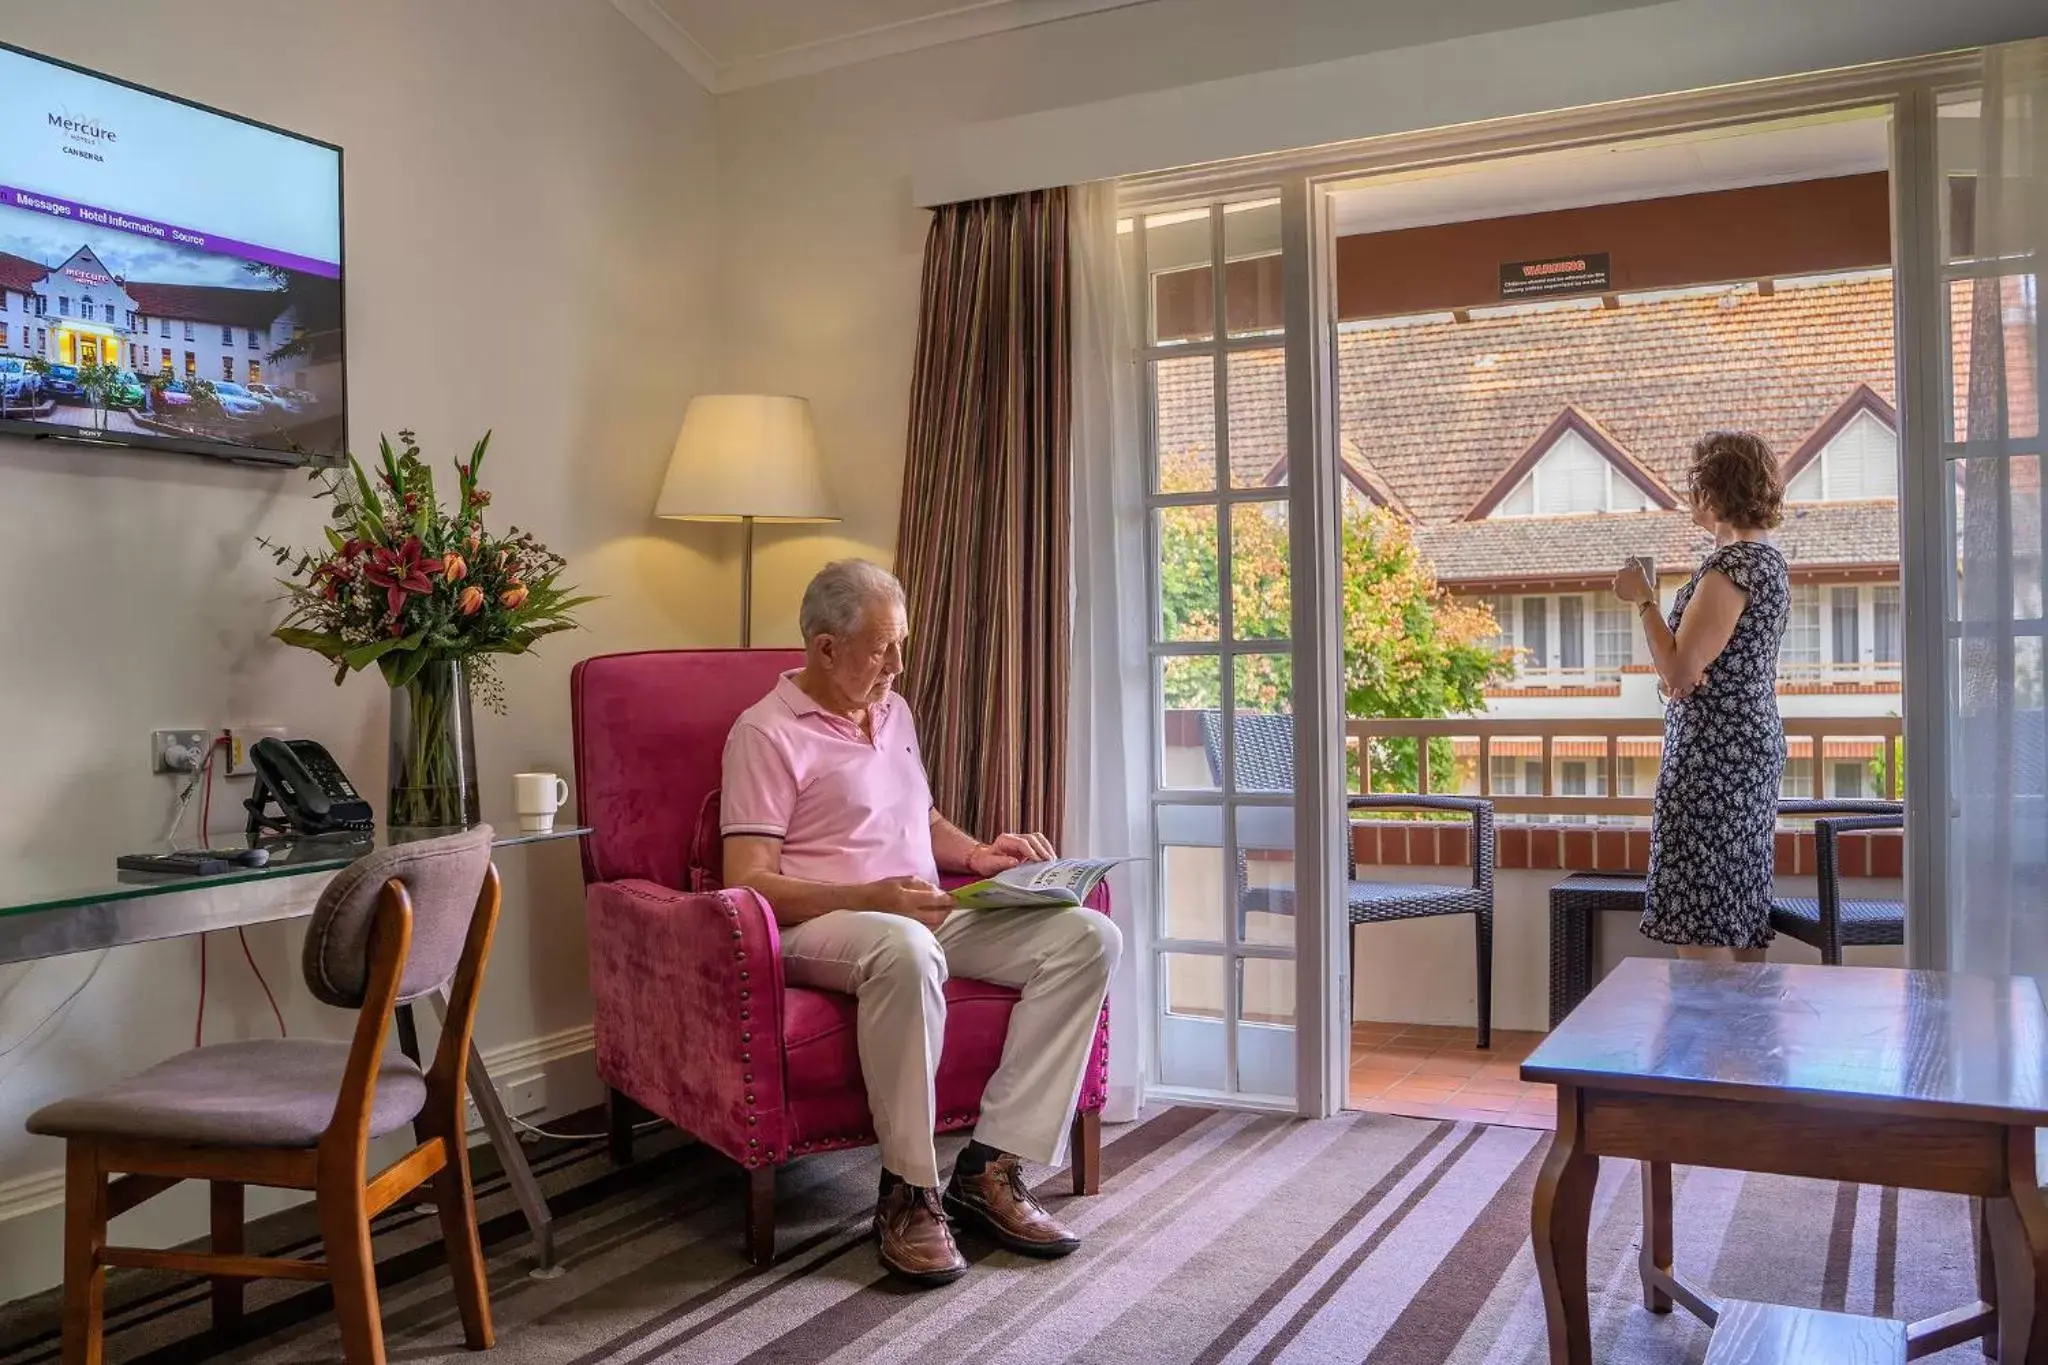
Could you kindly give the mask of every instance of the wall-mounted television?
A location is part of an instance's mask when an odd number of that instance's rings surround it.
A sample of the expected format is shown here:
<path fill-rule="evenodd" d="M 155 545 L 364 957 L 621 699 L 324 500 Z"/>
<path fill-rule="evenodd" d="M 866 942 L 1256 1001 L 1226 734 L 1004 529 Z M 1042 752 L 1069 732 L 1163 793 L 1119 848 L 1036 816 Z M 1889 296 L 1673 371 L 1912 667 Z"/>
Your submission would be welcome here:
<path fill-rule="evenodd" d="M 346 450 L 346 406 L 341 149 L 0 43 L 0 432 L 282 463 L 332 463 Z"/>

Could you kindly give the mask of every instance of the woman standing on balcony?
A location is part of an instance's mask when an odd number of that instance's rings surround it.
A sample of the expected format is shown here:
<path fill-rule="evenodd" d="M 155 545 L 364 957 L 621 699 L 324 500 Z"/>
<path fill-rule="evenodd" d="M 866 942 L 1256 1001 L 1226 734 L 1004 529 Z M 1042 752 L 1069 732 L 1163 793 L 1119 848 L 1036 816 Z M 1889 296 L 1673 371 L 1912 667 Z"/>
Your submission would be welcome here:
<path fill-rule="evenodd" d="M 1656 613 L 1656 589 L 1633 561 L 1615 578 L 1615 594 L 1636 605 L 1654 664 L 1668 696 L 1663 757 L 1655 792 L 1643 934 L 1677 946 L 1682 957 L 1760 961 L 1769 942 L 1776 810 L 1785 760 L 1785 741 L 1776 698 L 1776 658 L 1789 613 L 1788 563 L 1764 537 L 1780 520 L 1783 484 L 1777 459 L 1763 438 L 1747 432 L 1713 432 L 1696 443 L 1688 483 L 1694 523 L 1714 534 L 1715 547 L 1677 596 L 1667 622 Z"/>

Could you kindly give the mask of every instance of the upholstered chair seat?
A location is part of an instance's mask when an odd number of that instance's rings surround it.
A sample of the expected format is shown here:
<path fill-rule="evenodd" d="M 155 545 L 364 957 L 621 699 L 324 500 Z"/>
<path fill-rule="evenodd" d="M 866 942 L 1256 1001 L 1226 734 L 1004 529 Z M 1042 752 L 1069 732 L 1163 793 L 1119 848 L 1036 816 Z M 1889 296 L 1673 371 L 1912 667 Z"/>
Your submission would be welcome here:
<path fill-rule="evenodd" d="M 58 1101 L 30 1116 L 28 1131 L 46 1136 L 144 1138 L 225 1146 L 314 1147 L 328 1128 L 343 1086 L 350 1044 L 331 1040 L 273 1039 L 215 1044 L 179 1054 L 135 1075 L 92 1092 Z M 378 1070 L 369 1124 L 369 1135 L 378 1138 L 411 1122 L 426 1104 L 426 1080 L 419 1067 L 403 1056 L 387 1056 Z"/>

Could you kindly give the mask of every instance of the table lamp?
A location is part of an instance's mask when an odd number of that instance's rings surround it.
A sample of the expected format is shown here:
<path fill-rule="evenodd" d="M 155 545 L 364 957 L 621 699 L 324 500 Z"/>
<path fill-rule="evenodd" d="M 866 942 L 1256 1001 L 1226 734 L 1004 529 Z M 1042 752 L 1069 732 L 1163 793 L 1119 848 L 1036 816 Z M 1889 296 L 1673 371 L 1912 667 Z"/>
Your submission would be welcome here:
<path fill-rule="evenodd" d="M 694 397 L 687 409 L 656 508 L 657 517 L 693 521 L 739 522 L 742 530 L 741 645 L 750 648 L 754 523 L 817 523 L 837 521 L 826 486 L 807 399 L 788 396 L 720 394 Z"/>

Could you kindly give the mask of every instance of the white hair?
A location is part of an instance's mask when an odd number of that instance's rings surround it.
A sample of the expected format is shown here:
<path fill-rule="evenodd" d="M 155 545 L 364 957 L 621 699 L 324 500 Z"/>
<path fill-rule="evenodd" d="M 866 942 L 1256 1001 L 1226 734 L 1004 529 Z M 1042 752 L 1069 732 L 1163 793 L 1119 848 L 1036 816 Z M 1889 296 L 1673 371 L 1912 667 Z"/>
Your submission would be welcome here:
<path fill-rule="evenodd" d="M 858 558 L 833 561 L 817 573 L 805 590 L 800 607 L 800 632 L 806 646 L 821 634 L 843 638 L 859 632 L 869 607 L 884 600 L 903 606 L 906 597 L 899 581 L 890 573 L 871 562 Z"/>

